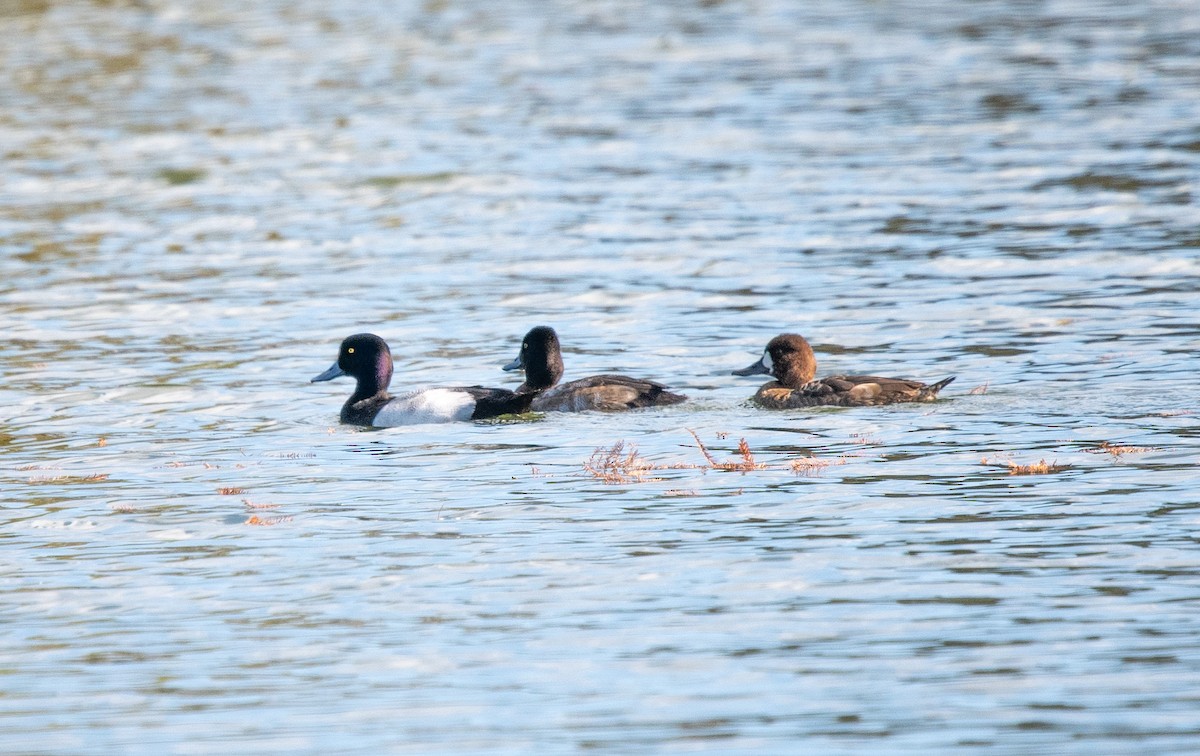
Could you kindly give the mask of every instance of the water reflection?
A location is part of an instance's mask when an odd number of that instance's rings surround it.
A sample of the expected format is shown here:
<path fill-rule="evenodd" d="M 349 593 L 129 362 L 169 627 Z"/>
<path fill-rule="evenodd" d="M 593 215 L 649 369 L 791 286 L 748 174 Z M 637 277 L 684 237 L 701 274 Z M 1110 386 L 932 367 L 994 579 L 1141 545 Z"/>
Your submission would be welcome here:
<path fill-rule="evenodd" d="M 0 3 L 7 91 L 0 105 L 6 180 L 0 184 L 0 325 L 5 583 L 0 599 L 9 630 L 0 748 L 122 752 L 171 741 L 253 750 L 451 750 L 716 747 L 726 750 L 947 750 L 975 744 L 1041 752 L 1094 742 L 1103 750 L 1187 751 L 1197 735 L 1189 696 L 1196 674 L 1194 351 L 1197 214 L 1191 209 L 1200 140 L 1192 115 L 1200 21 L 1193 3 L 915 4 L 564 3 L 536 8 L 437 2 L 387 8 L 335 3 L 175 6 L 19 1 Z M 696 400 L 668 411 L 370 431 L 335 425 L 340 396 L 305 384 L 342 334 L 372 329 L 395 343 L 402 384 L 499 383 L 515 339 L 535 321 L 553 325 L 571 345 L 572 371 L 654 374 Z M 961 377 L 942 401 L 930 406 L 764 413 L 745 402 L 754 389 L 727 375 L 784 329 L 811 335 L 824 371 Z M 584 460 L 624 439 L 653 469 L 641 478 L 608 483 L 583 470 Z M 737 458 L 743 437 L 761 468 L 714 469 L 688 431 L 719 461 Z"/>

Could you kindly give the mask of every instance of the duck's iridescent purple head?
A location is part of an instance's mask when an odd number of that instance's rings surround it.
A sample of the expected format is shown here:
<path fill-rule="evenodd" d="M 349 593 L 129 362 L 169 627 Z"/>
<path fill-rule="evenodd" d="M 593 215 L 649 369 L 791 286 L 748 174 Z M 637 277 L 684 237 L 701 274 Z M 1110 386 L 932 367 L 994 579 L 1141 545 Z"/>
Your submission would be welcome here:
<path fill-rule="evenodd" d="M 344 339 L 340 347 L 337 361 L 328 369 L 310 380 L 313 382 L 327 381 L 342 376 L 352 376 L 358 381 L 358 387 L 354 395 L 370 396 L 386 390 L 392 377 L 393 365 L 389 348 L 386 342 L 379 337 L 368 333 L 354 334 Z"/>

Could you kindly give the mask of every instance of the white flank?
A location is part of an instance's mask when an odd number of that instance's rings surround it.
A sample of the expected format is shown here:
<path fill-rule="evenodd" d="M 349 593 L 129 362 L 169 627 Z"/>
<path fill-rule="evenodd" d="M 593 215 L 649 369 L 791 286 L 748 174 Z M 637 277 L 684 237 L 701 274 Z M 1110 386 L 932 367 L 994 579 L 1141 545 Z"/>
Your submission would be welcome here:
<path fill-rule="evenodd" d="M 377 427 L 390 427 L 406 425 L 470 420 L 474 410 L 475 398 L 466 392 L 452 389 L 433 388 L 420 390 L 397 396 L 380 410 L 371 424 Z"/>

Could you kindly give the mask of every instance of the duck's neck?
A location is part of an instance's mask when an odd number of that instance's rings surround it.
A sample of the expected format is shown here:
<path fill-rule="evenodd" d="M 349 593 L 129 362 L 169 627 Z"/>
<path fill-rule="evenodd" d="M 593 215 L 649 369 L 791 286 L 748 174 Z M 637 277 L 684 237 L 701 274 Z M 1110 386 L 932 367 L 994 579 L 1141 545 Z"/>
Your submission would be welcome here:
<path fill-rule="evenodd" d="M 787 364 L 783 370 L 778 371 L 776 377 L 780 385 L 789 388 L 799 388 L 815 379 L 816 368 L 815 359 L 801 362 Z"/>
<path fill-rule="evenodd" d="M 564 370 L 561 358 L 556 355 L 552 358 L 536 364 L 526 364 L 525 369 L 525 382 L 518 388 L 518 392 L 523 393 L 547 390 L 557 384 L 561 378 Z"/>
<path fill-rule="evenodd" d="M 353 404 L 375 396 L 387 397 L 387 388 L 390 383 L 393 371 L 393 367 L 390 359 L 387 355 L 382 355 L 376 366 L 376 372 L 372 375 L 368 374 L 358 376 L 355 391 L 346 404 Z"/>

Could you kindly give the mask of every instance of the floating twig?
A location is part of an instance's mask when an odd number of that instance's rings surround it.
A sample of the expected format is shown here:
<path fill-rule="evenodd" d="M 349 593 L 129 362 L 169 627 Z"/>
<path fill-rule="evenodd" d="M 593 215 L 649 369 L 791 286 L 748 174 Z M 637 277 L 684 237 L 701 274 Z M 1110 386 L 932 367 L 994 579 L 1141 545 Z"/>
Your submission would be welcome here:
<path fill-rule="evenodd" d="M 1097 448 L 1083 450 L 1089 453 L 1098 454 L 1106 453 L 1111 455 L 1115 458 L 1120 458 L 1123 454 L 1142 453 L 1153 451 L 1160 451 L 1161 449 L 1154 447 L 1141 447 L 1129 445 L 1115 444 L 1106 441 L 1102 441 Z"/>
<path fill-rule="evenodd" d="M 251 515 L 244 523 L 245 525 L 260 526 L 270 526 L 293 521 L 293 516 L 282 516 L 265 518 L 261 518 L 256 515 Z"/>
<path fill-rule="evenodd" d="M 254 503 L 247 499 L 243 499 L 242 502 L 246 508 L 254 510 L 266 510 L 277 509 L 282 506 L 278 504 L 264 503 Z"/>
<path fill-rule="evenodd" d="M 1011 461 L 1007 463 L 1008 470 L 1010 475 L 1037 475 L 1058 472 L 1068 469 L 1070 465 L 1059 465 L 1056 461 L 1048 463 L 1043 459 L 1036 463 L 1023 465 Z"/>

